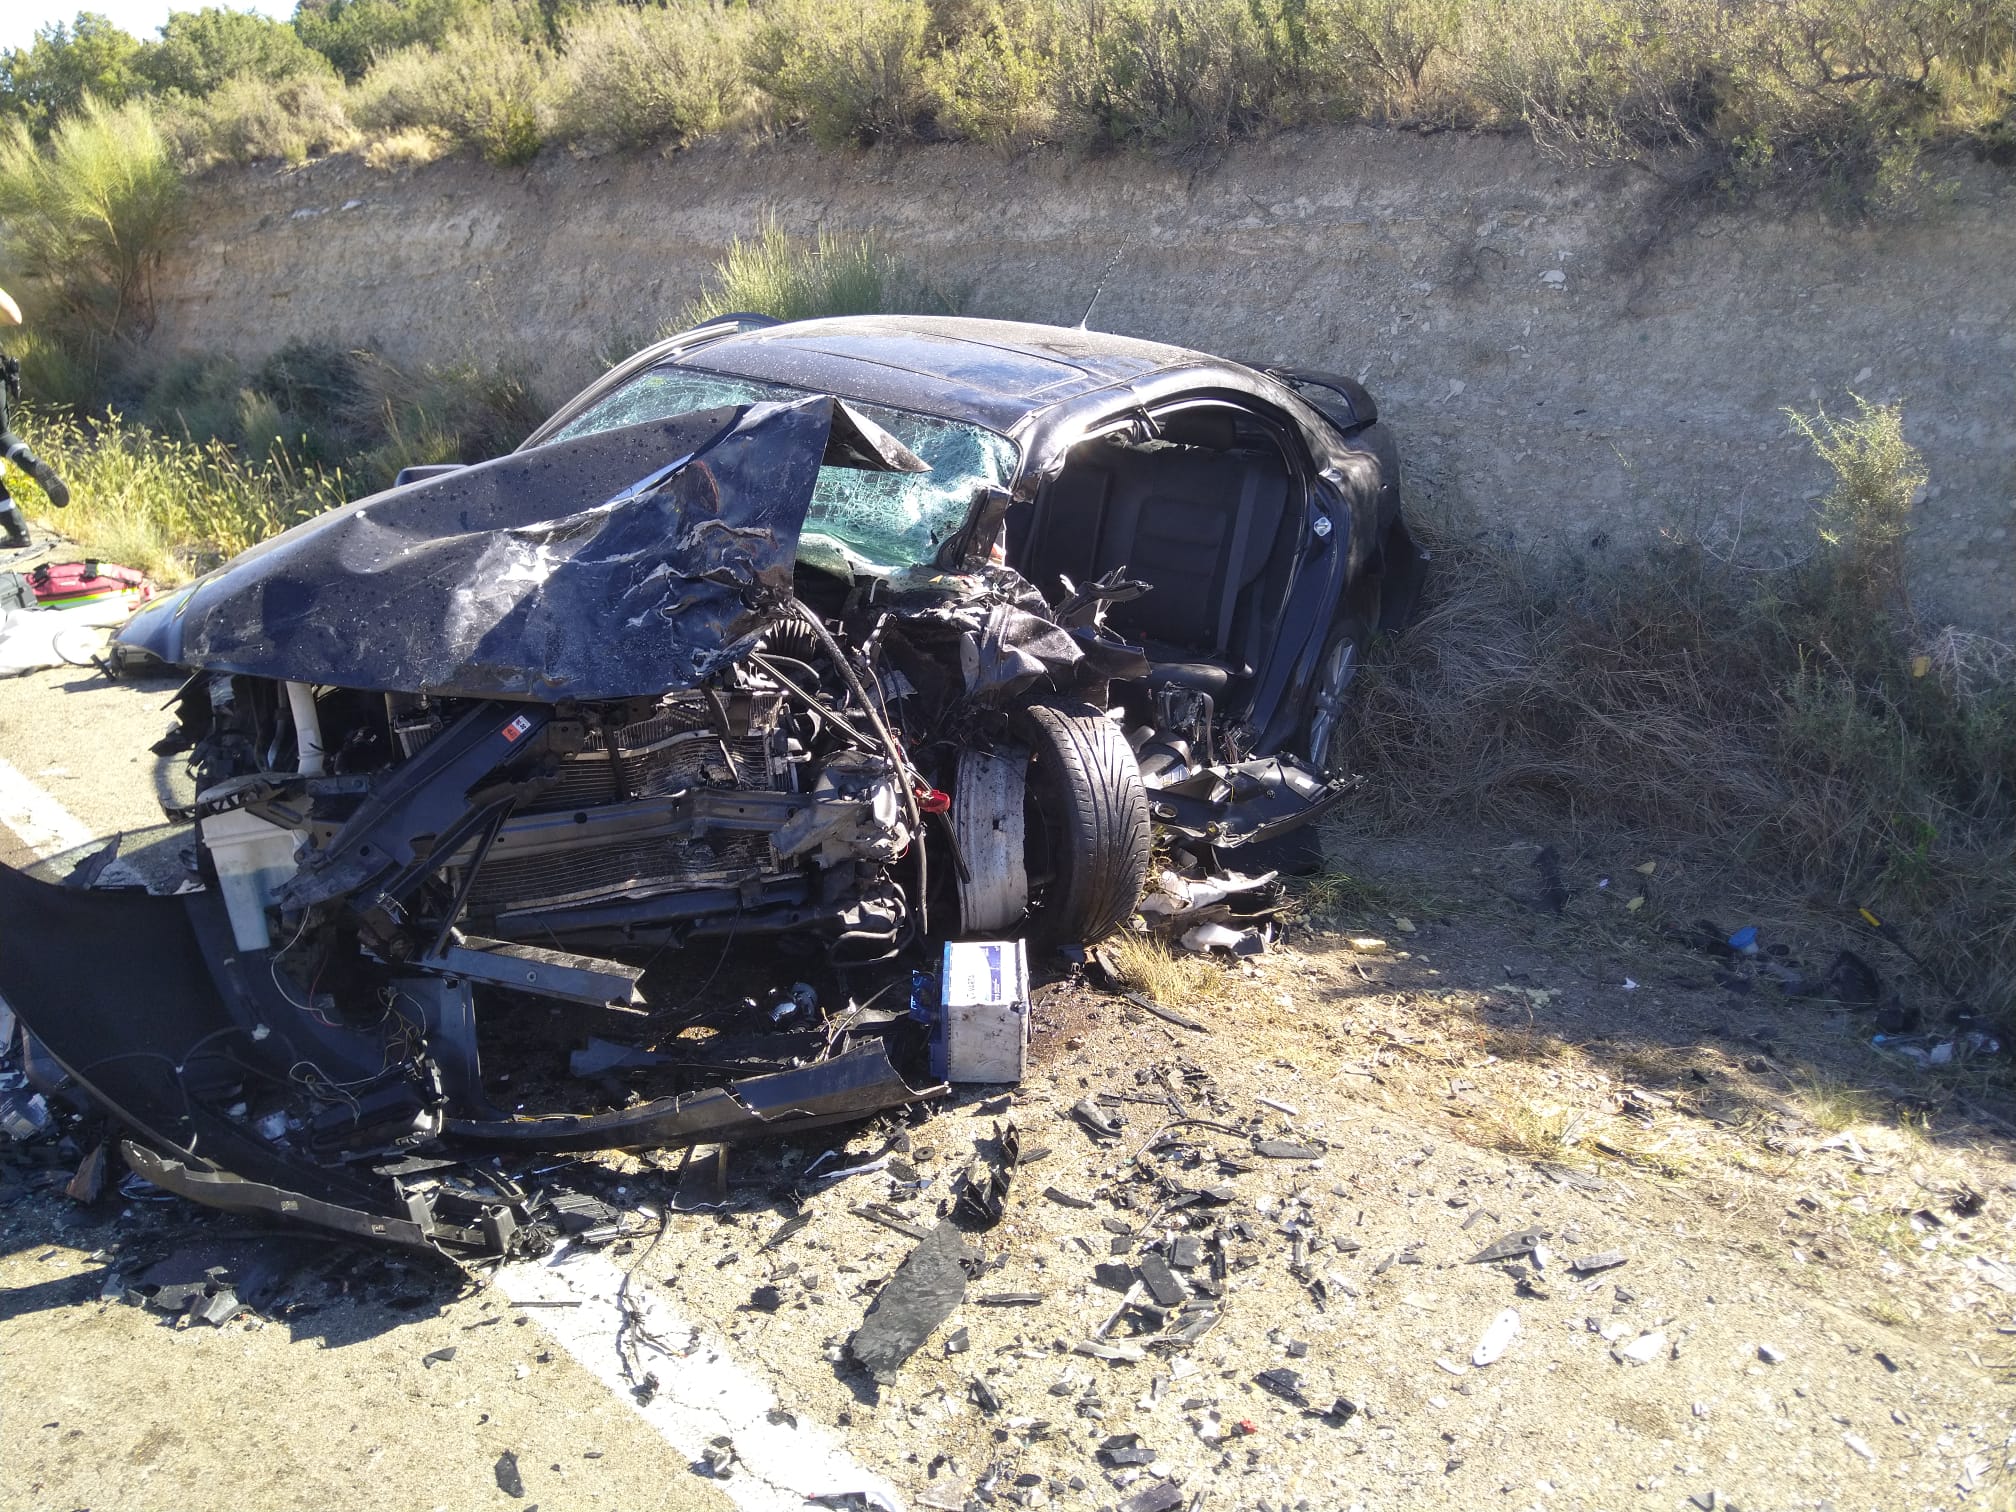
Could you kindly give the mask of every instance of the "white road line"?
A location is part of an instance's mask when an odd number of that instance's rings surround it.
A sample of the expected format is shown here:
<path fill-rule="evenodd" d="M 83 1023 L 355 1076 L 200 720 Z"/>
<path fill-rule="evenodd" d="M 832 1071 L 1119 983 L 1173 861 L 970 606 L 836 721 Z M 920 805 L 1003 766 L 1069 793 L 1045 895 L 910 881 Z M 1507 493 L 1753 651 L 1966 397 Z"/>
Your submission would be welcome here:
<path fill-rule="evenodd" d="M 601 1253 L 562 1250 L 545 1260 L 507 1265 L 496 1275 L 498 1290 L 514 1301 L 563 1301 L 579 1305 L 530 1307 L 524 1310 L 691 1463 L 697 1462 L 718 1437 L 728 1437 L 738 1457 L 731 1476 L 711 1483 L 744 1512 L 803 1512 L 809 1497 L 871 1491 L 894 1509 L 904 1505 L 891 1483 L 861 1467 L 821 1426 L 769 1416 L 780 1404 L 770 1387 L 735 1362 L 699 1326 L 678 1316 L 640 1278 L 632 1283 L 628 1303 L 643 1325 L 629 1333 L 640 1373 L 657 1376 L 658 1387 L 648 1400 L 640 1402 L 624 1372 L 618 1337 L 624 1314 L 618 1300 L 625 1272 Z"/>
<path fill-rule="evenodd" d="M 95 838 L 94 832 L 5 759 L 0 759 L 0 822 L 43 859 L 86 844 Z"/>

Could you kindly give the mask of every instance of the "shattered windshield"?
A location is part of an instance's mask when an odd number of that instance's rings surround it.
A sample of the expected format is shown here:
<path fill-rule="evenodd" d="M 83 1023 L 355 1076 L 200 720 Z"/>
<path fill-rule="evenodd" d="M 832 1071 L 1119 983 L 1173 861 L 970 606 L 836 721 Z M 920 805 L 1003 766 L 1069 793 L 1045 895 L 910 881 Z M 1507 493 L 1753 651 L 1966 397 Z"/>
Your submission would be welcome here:
<path fill-rule="evenodd" d="M 834 573 L 885 576 L 899 569 L 930 562 L 941 542 L 963 523 L 977 490 L 1007 487 L 1015 469 L 1017 452 L 1006 438 L 975 425 L 849 400 L 849 405 L 885 429 L 931 467 L 927 473 L 885 473 L 833 467 L 821 468 L 800 542 L 799 561 Z M 582 413 L 548 439 L 560 440 L 704 409 L 804 397 L 803 391 L 780 385 L 675 367 L 651 369 Z"/>

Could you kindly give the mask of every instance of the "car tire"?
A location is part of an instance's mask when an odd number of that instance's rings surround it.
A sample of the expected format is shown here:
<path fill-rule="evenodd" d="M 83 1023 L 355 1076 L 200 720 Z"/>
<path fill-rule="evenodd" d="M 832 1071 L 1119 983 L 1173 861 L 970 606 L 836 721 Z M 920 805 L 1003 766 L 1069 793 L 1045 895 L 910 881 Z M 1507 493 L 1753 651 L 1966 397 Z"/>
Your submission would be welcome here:
<path fill-rule="evenodd" d="M 1307 700 L 1298 739 L 1299 751 L 1317 773 L 1330 780 L 1347 774 L 1342 761 L 1349 742 L 1349 694 L 1361 668 L 1370 634 L 1366 621 L 1354 616 L 1339 622 L 1327 638 Z"/>
<path fill-rule="evenodd" d="M 1137 906 L 1151 857 L 1149 810 L 1137 758 L 1116 724 L 1090 704 L 1035 704 L 1024 711 L 1023 732 L 1033 758 L 1026 831 L 1033 899 L 1032 936 L 1042 945 L 1094 942 L 1122 927 Z"/>

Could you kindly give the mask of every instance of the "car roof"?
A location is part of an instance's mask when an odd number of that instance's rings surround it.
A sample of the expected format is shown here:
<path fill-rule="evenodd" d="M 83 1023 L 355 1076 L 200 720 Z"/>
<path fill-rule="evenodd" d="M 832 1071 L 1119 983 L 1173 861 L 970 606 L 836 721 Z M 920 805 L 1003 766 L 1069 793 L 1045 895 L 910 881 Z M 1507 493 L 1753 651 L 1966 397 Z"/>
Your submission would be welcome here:
<path fill-rule="evenodd" d="M 1240 365 L 1180 347 L 1096 331 L 1017 322 L 935 316 L 859 316 L 800 321 L 745 330 L 697 345 L 670 359 L 678 365 L 778 383 L 980 424 L 1006 434 L 1037 413 L 1091 393 L 1169 370 L 1246 371 Z"/>

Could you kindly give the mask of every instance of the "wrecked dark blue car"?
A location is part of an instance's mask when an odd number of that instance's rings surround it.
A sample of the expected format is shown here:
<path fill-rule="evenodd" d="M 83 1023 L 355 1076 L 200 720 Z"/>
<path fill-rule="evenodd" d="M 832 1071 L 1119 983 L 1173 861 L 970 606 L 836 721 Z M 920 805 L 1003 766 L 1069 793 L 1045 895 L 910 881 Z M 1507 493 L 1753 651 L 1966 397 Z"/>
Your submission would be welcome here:
<path fill-rule="evenodd" d="M 1140 899 L 1156 833 L 1209 855 L 1278 839 L 1341 800 L 1344 702 L 1368 637 L 1408 613 L 1423 565 L 1399 515 L 1396 449 L 1363 389 L 1347 378 L 1263 369 L 1086 331 L 959 319 L 859 318 L 780 324 L 748 316 L 720 321 L 640 353 L 576 397 L 512 454 L 470 467 L 415 469 L 397 487 L 301 525 L 137 614 L 121 639 L 187 671 L 174 737 L 195 776 L 196 890 L 170 897 L 57 888 L 9 873 L 0 908 L 48 948 L 5 952 L 0 989 L 53 1057 L 139 1135 L 128 1158 L 154 1181 L 202 1200 L 450 1252 L 506 1251 L 525 1216 L 522 1192 L 467 1154 L 728 1141 L 858 1117 L 923 1096 L 897 1073 L 871 1016 L 836 1015 L 761 1074 L 616 1107 L 499 1108 L 486 1090 L 477 1047 L 487 1013 L 528 999 L 583 1016 L 639 1010 L 644 969 L 696 941 L 788 935 L 842 969 L 893 963 L 925 937 L 1019 934 L 1046 945 L 1094 941 L 1125 924 Z M 58 958 L 110 931 L 150 962 L 144 983 L 98 971 L 82 987 Z"/>

